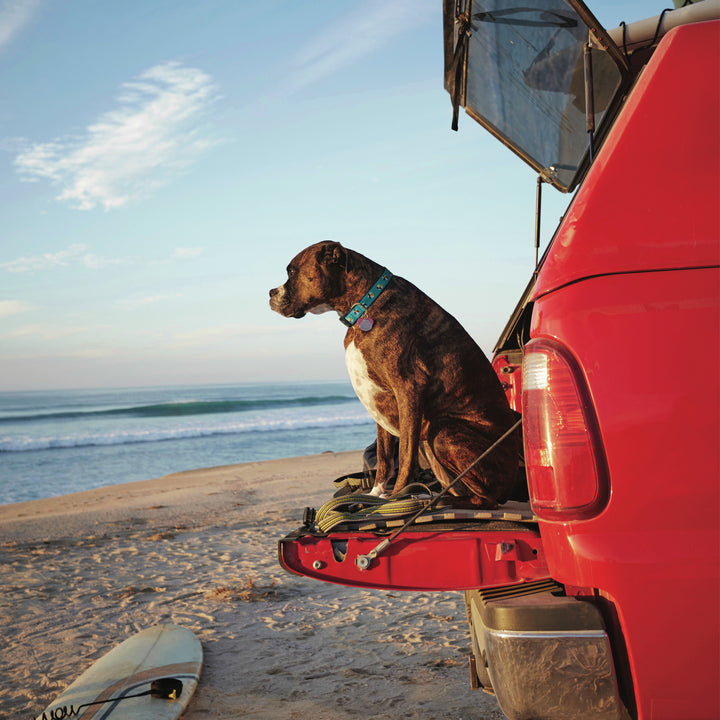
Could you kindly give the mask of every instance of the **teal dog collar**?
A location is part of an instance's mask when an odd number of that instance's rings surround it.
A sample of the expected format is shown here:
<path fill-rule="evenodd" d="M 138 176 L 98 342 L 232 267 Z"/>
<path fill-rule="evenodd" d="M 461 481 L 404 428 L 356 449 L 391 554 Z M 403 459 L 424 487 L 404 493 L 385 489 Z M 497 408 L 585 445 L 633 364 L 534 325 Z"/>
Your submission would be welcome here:
<path fill-rule="evenodd" d="M 358 303 L 356 303 L 344 317 L 340 316 L 340 321 L 348 327 L 352 327 L 356 323 L 359 318 L 363 316 L 376 299 L 380 296 L 394 275 L 387 268 L 386 267 L 378 280 Z"/>

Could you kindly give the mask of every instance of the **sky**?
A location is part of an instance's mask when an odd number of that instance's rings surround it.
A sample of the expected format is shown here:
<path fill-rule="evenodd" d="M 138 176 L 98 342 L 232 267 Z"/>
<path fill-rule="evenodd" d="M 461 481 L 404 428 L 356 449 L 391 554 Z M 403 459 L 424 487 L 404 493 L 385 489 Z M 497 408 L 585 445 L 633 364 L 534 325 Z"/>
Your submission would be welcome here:
<path fill-rule="evenodd" d="M 460 321 L 488 355 L 533 272 L 536 174 L 463 113 L 458 134 L 451 130 L 451 105 L 443 86 L 442 0 L 202 0 L 128 0 L 119 3 L 88 0 L 0 0 L 0 391 L 338 379 L 344 379 L 343 327 L 334 313 L 287 320 L 268 309 L 268 290 L 285 282 L 285 265 L 303 248 L 320 240 L 337 240 L 415 283 Z M 667 5 L 652 0 L 600 0 L 591 8 L 606 27 L 656 15 Z M 551 235 L 570 198 L 547 186 L 543 199 L 543 245 Z"/>

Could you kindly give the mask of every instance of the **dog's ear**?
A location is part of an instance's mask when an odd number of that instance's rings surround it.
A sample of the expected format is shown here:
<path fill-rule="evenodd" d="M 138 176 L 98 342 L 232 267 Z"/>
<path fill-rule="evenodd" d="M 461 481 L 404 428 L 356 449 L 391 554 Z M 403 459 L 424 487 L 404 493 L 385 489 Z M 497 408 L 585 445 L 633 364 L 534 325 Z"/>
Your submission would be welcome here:
<path fill-rule="evenodd" d="M 347 271 L 349 259 L 349 253 L 340 243 L 334 242 L 323 244 L 317 256 L 318 262 L 330 265 L 339 265 Z"/>

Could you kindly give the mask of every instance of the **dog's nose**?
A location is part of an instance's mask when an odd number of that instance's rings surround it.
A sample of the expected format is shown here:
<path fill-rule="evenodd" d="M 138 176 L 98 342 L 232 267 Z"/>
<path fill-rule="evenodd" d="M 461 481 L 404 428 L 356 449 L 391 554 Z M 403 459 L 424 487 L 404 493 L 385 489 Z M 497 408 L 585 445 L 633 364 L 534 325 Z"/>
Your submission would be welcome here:
<path fill-rule="evenodd" d="M 277 294 L 278 290 L 277 288 L 273 288 L 269 290 L 269 295 L 271 298 L 273 297 Z"/>

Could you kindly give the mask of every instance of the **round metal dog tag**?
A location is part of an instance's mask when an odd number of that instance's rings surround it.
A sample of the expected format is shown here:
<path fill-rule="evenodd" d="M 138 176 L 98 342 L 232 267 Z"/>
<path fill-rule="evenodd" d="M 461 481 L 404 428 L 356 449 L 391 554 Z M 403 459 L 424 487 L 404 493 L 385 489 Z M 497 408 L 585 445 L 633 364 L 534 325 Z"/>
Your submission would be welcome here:
<path fill-rule="evenodd" d="M 369 331 L 372 327 L 374 323 L 373 319 L 365 316 L 358 321 L 358 326 L 361 330 L 365 332 Z"/>

